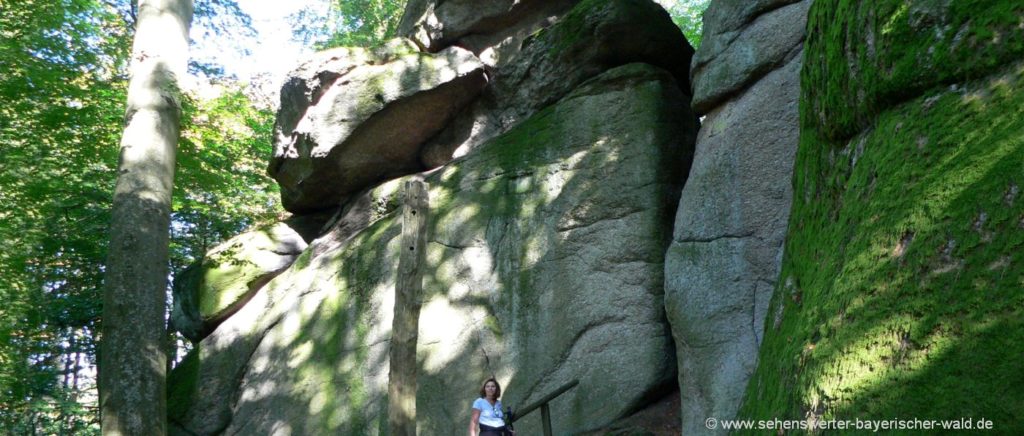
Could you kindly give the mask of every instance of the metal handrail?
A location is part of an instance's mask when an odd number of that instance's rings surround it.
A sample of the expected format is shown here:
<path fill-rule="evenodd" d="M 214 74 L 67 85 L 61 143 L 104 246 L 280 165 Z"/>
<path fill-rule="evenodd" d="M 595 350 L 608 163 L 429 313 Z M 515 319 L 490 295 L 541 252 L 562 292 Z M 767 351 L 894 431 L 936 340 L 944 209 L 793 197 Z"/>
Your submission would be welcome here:
<path fill-rule="evenodd" d="M 551 423 L 549 402 L 579 384 L 578 379 L 574 379 L 555 390 L 538 400 L 522 408 L 522 412 L 515 414 L 511 408 L 506 412 L 510 419 L 510 424 L 539 408 L 541 409 L 541 413 L 542 427 L 544 436 L 552 436 L 552 427 Z"/>

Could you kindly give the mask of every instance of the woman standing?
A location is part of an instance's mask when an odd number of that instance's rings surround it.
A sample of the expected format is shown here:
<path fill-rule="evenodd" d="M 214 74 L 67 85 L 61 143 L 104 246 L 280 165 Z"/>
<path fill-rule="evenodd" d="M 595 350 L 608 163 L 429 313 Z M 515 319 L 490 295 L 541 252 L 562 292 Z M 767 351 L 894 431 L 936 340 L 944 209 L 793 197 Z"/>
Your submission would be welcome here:
<path fill-rule="evenodd" d="M 499 399 L 501 395 L 501 387 L 493 377 L 484 382 L 479 393 L 480 397 L 475 400 L 472 406 L 472 414 L 469 432 L 469 436 L 503 436 L 515 433 L 507 430 L 501 403 Z"/>

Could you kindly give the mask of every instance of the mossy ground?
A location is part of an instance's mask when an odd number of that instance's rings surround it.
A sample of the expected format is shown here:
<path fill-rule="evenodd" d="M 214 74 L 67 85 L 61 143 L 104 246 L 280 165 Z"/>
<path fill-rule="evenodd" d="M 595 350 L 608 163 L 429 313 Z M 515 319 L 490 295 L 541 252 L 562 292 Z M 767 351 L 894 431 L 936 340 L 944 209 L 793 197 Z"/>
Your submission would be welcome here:
<path fill-rule="evenodd" d="M 755 419 L 989 419 L 998 435 L 1024 433 L 1024 373 L 1020 359 L 1024 354 L 1024 200 L 1020 192 L 1024 179 L 1024 64 L 993 70 L 988 77 L 954 87 L 937 88 L 875 116 L 868 129 L 849 140 L 828 139 L 836 124 L 820 124 L 818 116 L 804 116 L 794 179 L 794 202 L 780 283 L 767 319 L 759 366 L 750 383 L 740 416 Z M 819 109 L 809 104 L 819 84 L 804 81 L 803 111 Z M 813 64 L 815 53 L 810 50 L 806 61 Z"/>

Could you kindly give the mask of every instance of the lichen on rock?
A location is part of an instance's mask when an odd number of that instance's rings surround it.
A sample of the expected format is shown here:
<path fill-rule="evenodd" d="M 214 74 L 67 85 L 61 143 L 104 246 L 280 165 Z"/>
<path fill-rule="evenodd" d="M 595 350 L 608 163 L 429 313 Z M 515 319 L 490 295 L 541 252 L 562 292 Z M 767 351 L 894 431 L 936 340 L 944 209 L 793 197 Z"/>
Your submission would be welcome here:
<path fill-rule="evenodd" d="M 537 32 L 523 42 L 523 47 L 511 62 L 496 69 L 493 81 L 479 98 L 424 148 L 422 160 L 429 168 L 439 166 L 458 156 L 503 133 L 545 107 L 555 103 L 583 82 L 613 67 L 635 62 L 649 63 L 669 71 L 685 94 L 689 95 L 689 64 L 694 51 L 664 9 L 650 0 L 618 0 L 604 1 L 586 0 L 578 3 L 554 24 Z"/>

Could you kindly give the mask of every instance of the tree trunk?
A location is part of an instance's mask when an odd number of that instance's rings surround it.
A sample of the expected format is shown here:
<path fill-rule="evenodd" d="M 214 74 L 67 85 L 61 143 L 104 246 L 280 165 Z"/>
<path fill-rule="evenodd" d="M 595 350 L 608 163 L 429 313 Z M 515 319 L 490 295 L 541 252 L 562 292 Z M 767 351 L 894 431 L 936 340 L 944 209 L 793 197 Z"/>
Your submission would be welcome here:
<path fill-rule="evenodd" d="M 118 173 L 113 202 L 110 243 L 106 270 L 99 375 L 101 426 L 104 435 L 165 435 L 166 427 L 164 320 L 168 265 L 168 240 L 176 145 L 179 137 L 181 112 L 178 78 L 185 76 L 188 58 L 188 32 L 193 12 L 192 0 L 141 0 L 139 4 L 123 136 L 121 141 Z"/>
<path fill-rule="evenodd" d="M 417 368 L 416 349 L 418 337 L 418 323 L 421 305 L 422 279 L 426 246 L 426 226 L 428 207 L 428 197 L 425 183 L 419 179 L 406 182 L 404 193 L 401 250 L 396 284 L 389 371 L 389 418 L 390 436 L 416 436 L 416 410 Z"/>

